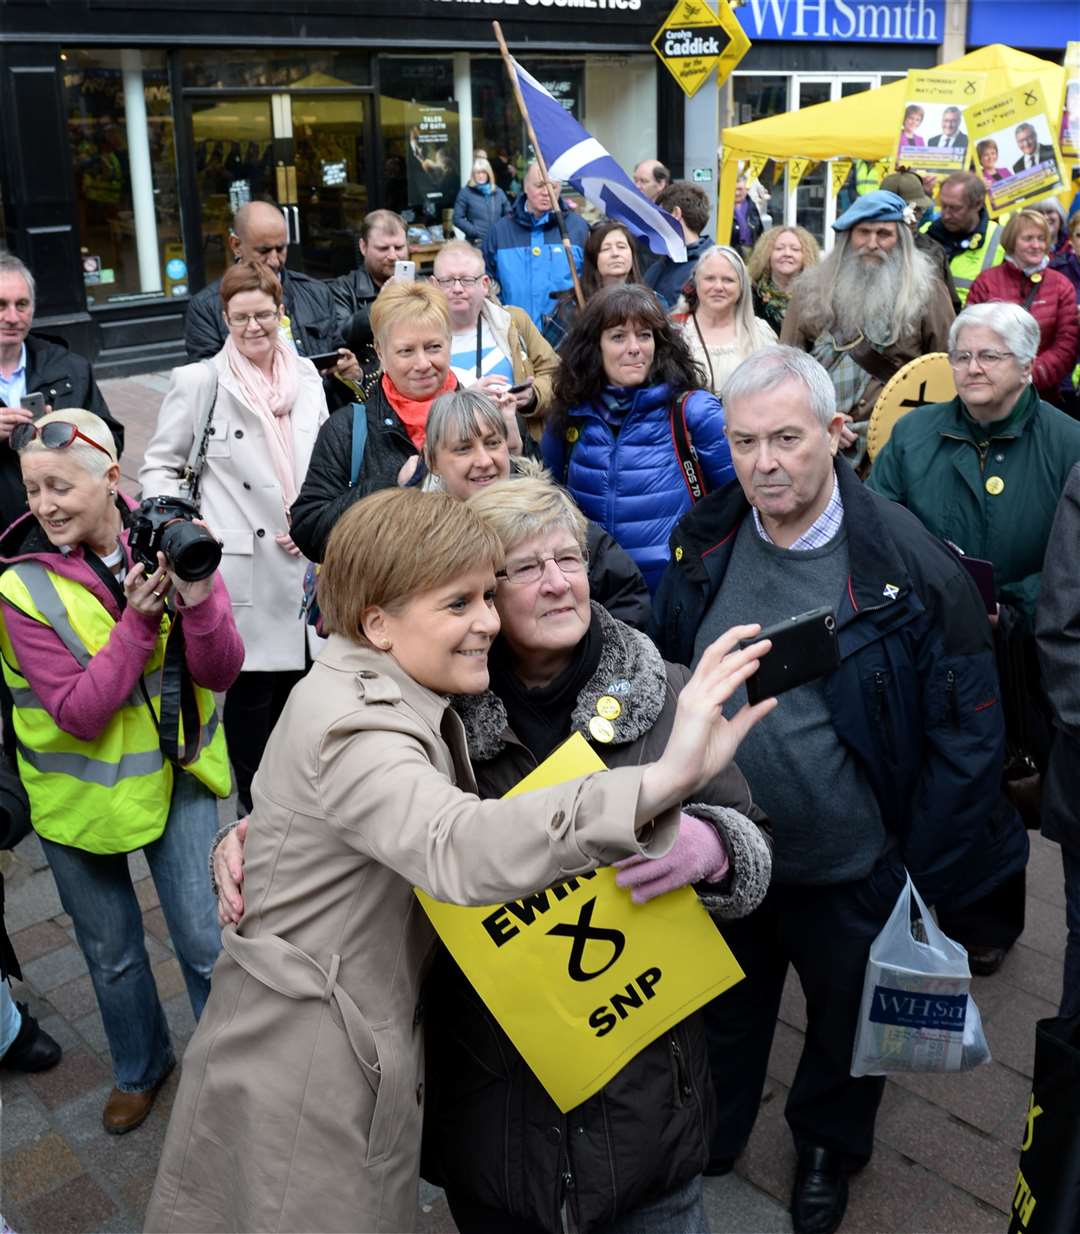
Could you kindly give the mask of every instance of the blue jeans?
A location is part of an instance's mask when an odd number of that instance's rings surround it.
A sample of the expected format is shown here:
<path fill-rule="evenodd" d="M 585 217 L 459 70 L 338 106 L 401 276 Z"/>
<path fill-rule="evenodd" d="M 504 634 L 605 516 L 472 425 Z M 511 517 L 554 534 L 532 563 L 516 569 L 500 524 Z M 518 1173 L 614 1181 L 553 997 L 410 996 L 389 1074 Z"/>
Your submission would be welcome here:
<path fill-rule="evenodd" d="M 75 933 L 89 968 L 110 1049 L 117 1088 L 135 1093 L 153 1087 L 176 1061 L 145 945 L 141 912 L 130 875 L 126 853 L 106 856 L 41 839 L 64 908 L 73 919 Z M 208 997 L 212 969 L 220 948 L 220 931 L 208 871 L 208 853 L 218 826 L 216 798 L 190 774 L 176 770 L 168 820 L 163 834 L 144 849 L 197 1020 Z"/>
<path fill-rule="evenodd" d="M 16 1039 L 21 1026 L 21 1016 L 11 994 L 8 983 L 0 980 L 0 1057 L 1 1059 Z"/>
<path fill-rule="evenodd" d="M 1063 988 L 1060 1015 L 1066 1017 L 1080 1015 L 1080 852 L 1061 846 L 1065 886 L 1067 935 L 1063 979 Z"/>

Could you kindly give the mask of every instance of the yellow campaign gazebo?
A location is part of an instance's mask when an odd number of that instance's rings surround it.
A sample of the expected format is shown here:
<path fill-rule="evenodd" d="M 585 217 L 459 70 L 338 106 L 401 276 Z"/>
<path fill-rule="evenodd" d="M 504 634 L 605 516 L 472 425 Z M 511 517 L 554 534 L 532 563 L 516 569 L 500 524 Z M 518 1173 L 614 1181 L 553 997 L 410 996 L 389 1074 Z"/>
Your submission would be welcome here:
<path fill-rule="evenodd" d="M 722 130 L 721 180 L 718 206 L 717 241 L 728 244 L 730 237 L 735 186 L 740 162 L 763 158 L 783 163 L 797 158 L 817 162 L 846 157 L 878 162 L 895 154 L 899 124 L 908 86 L 903 79 L 851 96 Z M 1035 79 L 1040 82 L 1055 132 L 1063 103 L 1065 82 L 1064 67 L 1000 44 L 993 44 L 936 67 L 942 71 L 978 71 L 988 73 L 986 92 L 987 98 Z"/>

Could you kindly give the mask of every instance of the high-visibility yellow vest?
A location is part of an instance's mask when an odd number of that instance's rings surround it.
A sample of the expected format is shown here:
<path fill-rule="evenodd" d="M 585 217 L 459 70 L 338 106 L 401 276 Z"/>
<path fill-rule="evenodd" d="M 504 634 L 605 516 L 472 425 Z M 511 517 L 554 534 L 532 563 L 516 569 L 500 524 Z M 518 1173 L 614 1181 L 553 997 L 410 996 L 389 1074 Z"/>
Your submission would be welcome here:
<path fill-rule="evenodd" d="M 159 733 L 161 673 L 171 621 L 163 616 L 152 653 L 135 688 L 97 737 L 84 741 L 58 727 L 22 673 L 0 608 L 0 650 L 3 674 L 15 701 L 13 721 L 19 774 L 28 796 L 34 830 L 49 840 L 95 853 L 123 853 L 139 848 L 162 835 L 168 816 L 173 786 L 173 764 L 161 753 Z M 83 668 L 106 643 L 117 621 L 83 584 L 50 572 L 40 561 L 14 563 L 0 577 L 0 594 L 6 602 L 30 618 L 50 627 Z M 220 798 L 231 792 L 231 776 L 224 737 L 212 692 L 195 685 L 200 731 L 197 757 L 184 767 Z"/>
<path fill-rule="evenodd" d="M 855 165 L 855 187 L 857 195 L 861 196 L 879 189 L 884 175 L 884 170 L 880 162 L 869 162 L 865 160 L 858 160 Z"/>
<path fill-rule="evenodd" d="M 1006 255 L 1000 241 L 1002 228 L 996 221 L 988 220 L 985 237 L 977 233 L 972 239 L 972 244 L 955 255 L 949 262 L 958 298 L 964 307 L 973 282 L 983 271 L 1002 263 Z M 934 221 L 930 219 L 918 229 L 922 232 L 927 232 Z"/>

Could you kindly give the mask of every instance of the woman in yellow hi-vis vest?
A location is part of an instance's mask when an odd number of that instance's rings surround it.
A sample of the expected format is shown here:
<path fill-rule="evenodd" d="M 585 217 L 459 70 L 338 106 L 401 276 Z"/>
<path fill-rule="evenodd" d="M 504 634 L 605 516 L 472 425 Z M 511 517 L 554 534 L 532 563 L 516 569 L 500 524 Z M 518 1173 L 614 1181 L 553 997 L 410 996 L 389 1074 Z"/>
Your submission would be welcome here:
<path fill-rule="evenodd" d="M 142 1123 L 175 1059 L 144 941 L 141 912 L 128 871 L 128 852 L 144 850 L 197 1018 L 202 1011 L 220 944 L 215 902 L 207 884 L 206 858 L 217 826 L 217 801 L 232 789 L 228 760 L 212 692 L 227 689 L 240 670 L 244 654 L 226 589 L 216 571 L 199 581 L 180 580 L 159 551 L 156 569 L 133 563 L 128 538 L 132 503 L 117 493 L 119 470 L 112 435 L 103 421 L 86 410 L 65 410 L 16 427 L 9 443 L 18 451 L 31 512 L 12 524 L 0 541 L 0 646 L 4 679 L 13 696 L 18 772 L 29 797 L 32 819 L 88 965 L 109 1044 L 115 1080 L 102 1117 L 106 1131 L 121 1134 Z"/>

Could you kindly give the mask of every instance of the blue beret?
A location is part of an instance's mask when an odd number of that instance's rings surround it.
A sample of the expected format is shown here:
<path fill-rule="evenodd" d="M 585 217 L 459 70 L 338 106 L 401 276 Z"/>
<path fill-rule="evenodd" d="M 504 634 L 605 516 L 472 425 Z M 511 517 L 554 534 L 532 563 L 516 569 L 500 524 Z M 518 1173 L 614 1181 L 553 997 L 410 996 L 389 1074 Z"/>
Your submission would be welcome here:
<path fill-rule="evenodd" d="M 838 232 L 849 230 L 857 224 L 868 222 L 902 222 L 907 204 L 898 194 L 885 190 L 878 190 L 859 197 L 833 224 L 833 229 Z"/>

